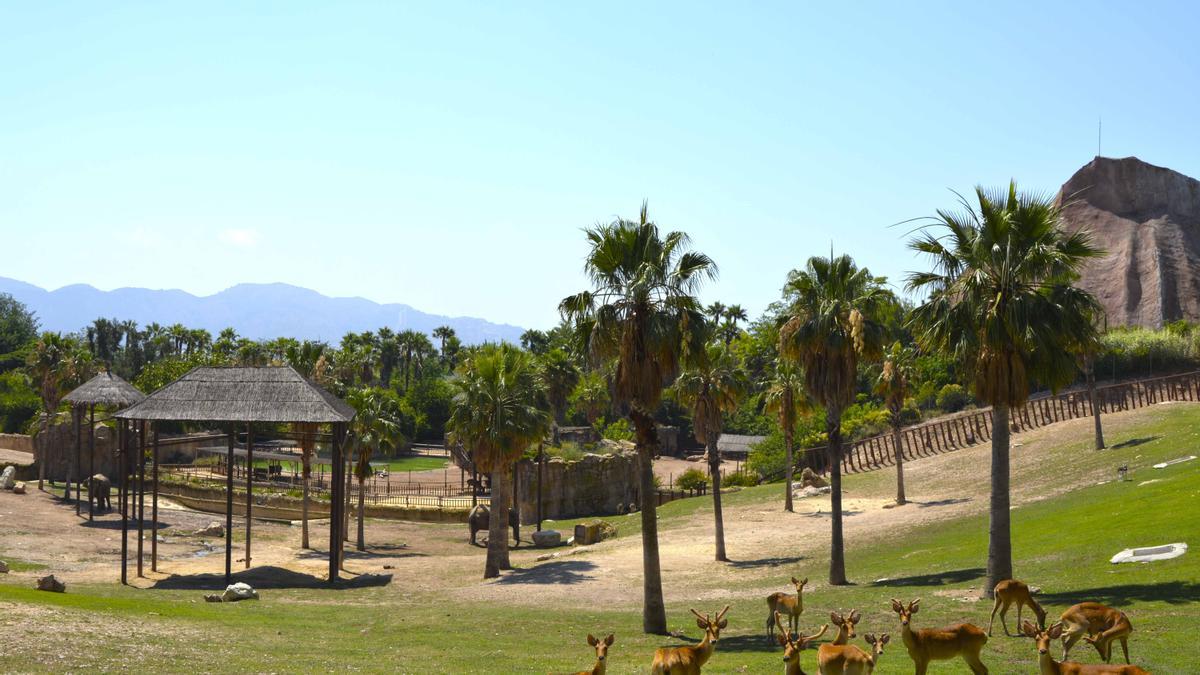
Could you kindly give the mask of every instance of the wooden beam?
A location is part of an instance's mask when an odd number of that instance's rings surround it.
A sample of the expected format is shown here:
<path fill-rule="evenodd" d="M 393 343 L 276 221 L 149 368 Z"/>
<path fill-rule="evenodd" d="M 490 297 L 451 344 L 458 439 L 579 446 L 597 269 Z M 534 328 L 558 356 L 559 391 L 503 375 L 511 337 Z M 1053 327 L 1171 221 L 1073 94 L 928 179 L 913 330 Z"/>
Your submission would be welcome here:
<path fill-rule="evenodd" d="M 253 461 L 253 434 L 252 423 L 247 423 L 246 431 L 247 437 L 247 456 L 246 465 L 247 469 L 246 484 L 247 489 L 245 523 L 246 534 L 245 551 L 245 568 L 249 570 L 251 563 L 251 531 L 253 499 L 252 494 L 252 484 L 254 472 Z"/>
<path fill-rule="evenodd" d="M 151 555 L 151 570 L 157 572 L 157 566 L 158 497 L 159 481 L 159 430 L 152 424 L 153 441 L 152 458 L 153 463 L 152 474 L 153 485 L 151 518 L 152 522 Z"/>
<path fill-rule="evenodd" d="M 142 421 L 139 425 L 135 423 L 137 438 L 137 463 L 138 483 L 136 508 L 138 524 L 137 557 L 137 577 L 144 577 L 143 560 L 144 536 L 145 486 L 145 461 L 146 439 L 146 422 Z"/>
<path fill-rule="evenodd" d="M 118 440 L 117 445 L 120 457 L 120 487 L 119 491 L 120 505 L 120 513 L 122 532 L 121 557 L 121 584 L 127 584 L 128 536 L 127 502 L 128 484 L 128 450 L 126 446 L 126 424 L 124 420 L 117 420 Z"/>
<path fill-rule="evenodd" d="M 89 511 L 88 518 L 90 522 L 94 520 L 94 501 L 91 491 L 91 477 L 95 475 L 95 404 L 91 404 L 89 414 Z"/>
<path fill-rule="evenodd" d="M 335 423 L 332 427 L 331 454 L 331 492 L 330 515 L 329 572 L 328 581 L 332 584 L 337 582 L 339 577 L 339 552 L 341 541 L 341 496 L 342 484 L 340 475 L 342 468 L 342 452 L 340 432 L 340 425 Z"/>
<path fill-rule="evenodd" d="M 228 433 L 228 443 L 226 469 L 227 476 L 226 483 L 226 520 L 225 535 L 226 539 L 225 556 L 225 581 L 226 585 L 232 584 L 232 530 L 233 508 L 233 471 L 234 465 L 235 427 L 231 424 Z"/>
<path fill-rule="evenodd" d="M 84 413 L 82 406 L 72 405 L 72 412 L 75 424 L 75 435 L 76 439 L 74 460 L 70 471 L 71 475 L 67 485 L 66 497 L 70 498 L 70 485 L 74 482 L 76 491 L 75 506 L 76 517 L 81 515 L 81 489 L 80 484 L 82 440 L 82 418 Z"/>

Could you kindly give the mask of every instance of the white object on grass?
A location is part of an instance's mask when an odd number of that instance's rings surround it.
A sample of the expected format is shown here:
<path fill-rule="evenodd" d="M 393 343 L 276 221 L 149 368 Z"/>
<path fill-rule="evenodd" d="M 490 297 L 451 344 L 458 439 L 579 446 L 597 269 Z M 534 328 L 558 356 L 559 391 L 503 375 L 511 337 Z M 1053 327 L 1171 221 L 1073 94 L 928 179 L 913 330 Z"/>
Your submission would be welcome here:
<path fill-rule="evenodd" d="M 1158 469 L 1162 469 L 1172 465 L 1196 459 L 1198 457 L 1193 455 L 1164 462 L 1153 465 L 1153 468 Z"/>
<path fill-rule="evenodd" d="M 1114 564 L 1129 562 L 1146 562 L 1170 559 L 1181 556 L 1187 551 L 1188 547 L 1187 543 L 1174 543 L 1166 545 L 1152 547 L 1125 549 L 1111 558 L 1110 562 Z"/>

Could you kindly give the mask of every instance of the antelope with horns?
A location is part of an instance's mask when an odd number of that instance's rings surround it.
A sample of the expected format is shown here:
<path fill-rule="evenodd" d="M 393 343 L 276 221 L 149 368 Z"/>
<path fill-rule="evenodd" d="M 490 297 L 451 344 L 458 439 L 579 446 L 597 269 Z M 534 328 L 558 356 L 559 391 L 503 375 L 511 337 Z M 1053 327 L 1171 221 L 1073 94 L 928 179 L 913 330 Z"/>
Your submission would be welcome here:
<path fill-rule="evenodd" d="M 1137 666 L 1129 665 L 1089 664 L 1085 665 L 1070 661 L 1055 661 L 1050 653 L 1051 642 L 1062 636 L 1062 622 L 1056 623 L 1044 631 L 1026 619 L 1022 625 L 1022 632 L 1026 636 L 1034 639 L 1039 653 L 1039 666 L 1041 675 L 1149 675 L 1147 671 Z"/>
<path fill-rule="evenodd" d="M 1083 602 L 1070 607 L 1061 615 L 1063 648 L 1062 660 L 1066 660 L 1073 645 L 1082 637 L 1087 636 L 1086 641 L 1094 645 L 1102 658 L 1107 662 L 1111 661 L 1112 641 L 1120 640 L 1126 663 L 1130 663 L 1128 649 L 1128 636 L 1132 631 L 1132 625 L 1125 613 L 1099 603 L 1091 602 Z"/>
<path fill-rule="evenodd" d="M 890 638 L 889 634 L 883 634 L 877 638 L 874 634 L 867 634 L 863 637 L 872 648 L 872 652 L 868 653 L 855 645 L 846 645 L 824 644 L 820 646 L 818 652 L 819 674 L 824 675 L 871 675 Z"/>
<path fill-rule="evenodd" d="M 995 602 L 989 623 L 988 635 L 991 636 L 997 612 L 999 612 L 1005 635 L 1012 637 L 1006 623 L 1006 615 L 1012 605 L 1017 604 L 1017 625 L 1019 630 L 1022 624 L 1021 612 L 1024 606 L 1028 605 L 1037 617 L 1037 625 L 1045 628 L 1046 612 L 1032 596 L 1030 589 L 1025 583 L 1014 579 L 1000 581 L 995 587 L 994 592 Z"/>
<path fill-rule="evenodd" d="M 791 581 L 796 591 L 794 598 L 791 594 L 780 592 L 773 593 L 766 598 L 769 609 L 766 625 L 768 643 L 774 636 L 774 627 L 779 624 L 783 632 L 788 635 L 797 631 L 799 618 L 803 611 L 803 589 L 808 581 L 807 577 L 800 581 L 792 576 Z M 780 614 L 785 615 L 788 619 L 787 630 L 783 629 L 778 620 Z"/>
<path fill-rule="evenodd" d="M 811 644 L 815 640 L 822 636 L 828 630 L 828 624 L 823 624 L 819 632 L 810 636 L 798 634 L 794 640 L 790 633 L 782 632 L 776 636 L 779 643 L 784 649 L 785 675 L 805 675 L 800 665 L 800 656 Z M 782 616 L 776 616 L 776 621 L 782 624 Z"/>
<path fill-rule="evenodd" d="M 665 647 L 655 650 L 651 671 L 653 675 L 698 675 L 704 665 L 710 658 L 718 641 L 720 631 L 727 626 L 727 621 L 724 617 L 731 606 L 727 605 L 713 618 L 700 614 L 694 609 L 689 610 L 697 617 L 697 626 L 704 631 L 704 638 L 697 646 Z"/>
<path fill-rule="evenodd" d="M 902 627 L 902 637 L 909 654 L 916 667 L 916 675 L 925 675 L 930 662 L 936 660 L 948 660 L 960 655 L 975 675 L 986 675 L 988 670 L 981 660 L 979 655 L 988 638 L 985 632 L 976 626 L 966 623 L 958 624 L 942 629 L 922 629 L 916 632 L 912 629 L 911 618 L 918 611 L 920 599 L 913 600 L 906 606 L 896 599 L 892 599 L 892 608 L 899 616 Z"/>
<path fill-rule="evenodd" d="M 849 640 L 857 636 L 855 629 L 861 618 L 861 615 L 858 610 L 852 610 L 844 615 L 833 612 L 830 613 L 831 622 L 838 627 L 838 632 L 831 644 L 838 645 L 843 645 L 847 644 Z"/>
<path fill-rule="evenodd" d="M 587 634 L 587 643 L 594 648 L 596 656 L 596 662 L 591 670 L 579 671 L 573 675 L 605 675 L 607 650 L 614 643 L 614 635 L 610 634 L 602 640 L 598 639 L 591 634 Z"/>

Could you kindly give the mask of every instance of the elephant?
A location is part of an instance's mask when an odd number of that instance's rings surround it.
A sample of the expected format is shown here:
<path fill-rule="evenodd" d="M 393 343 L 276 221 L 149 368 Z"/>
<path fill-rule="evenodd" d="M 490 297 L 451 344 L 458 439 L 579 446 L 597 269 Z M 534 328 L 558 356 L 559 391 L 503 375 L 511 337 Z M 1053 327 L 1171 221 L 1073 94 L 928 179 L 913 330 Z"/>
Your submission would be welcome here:
<path fill-rule="evenodd" d="M 476 546 L 476 536 L 479 531 L 487 531 L 489 527 L 490 513 L 490 508 L 486 505 L 480 504 L 471 509 L 468 519 L 470 531 L 470 543 Z M 520 523 L 518 514 L 516 509 L 510 508 L 508 522 L 513 531 L 513 539 L 519 547 L 520 543 L 519 534 Z"/>
<path fill-rule="evenodd" d="M 107 510 L 111 509 L 110 495 L 112 486 L 110 480 L 102 474 L 94 474 L 88 481 L 89 504 L 94 504 L 96 510 Z"/>

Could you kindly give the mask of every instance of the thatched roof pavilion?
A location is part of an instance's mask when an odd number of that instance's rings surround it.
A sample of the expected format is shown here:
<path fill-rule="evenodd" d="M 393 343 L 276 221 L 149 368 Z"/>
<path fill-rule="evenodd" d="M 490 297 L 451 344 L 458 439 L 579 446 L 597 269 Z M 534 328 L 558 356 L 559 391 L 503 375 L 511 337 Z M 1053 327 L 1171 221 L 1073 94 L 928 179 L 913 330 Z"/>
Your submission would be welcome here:
<path fill-rule="evenodd" d="M 333 469 L 330 528 L 329 581 L 337 581 L 342 548 L 341 526 L 346 474 L 342 454 L 342 439 L 347 425 L 356 413 L 352 407 L 289 367 L 276 367 L 198 367 L 116 415 L 120 419 L 141 426 L 141 444 L 145 448 L 145 424 L 166 420 L 229 424 L 226 496 L 226 582 L 231 580 L 233 489 L 233 458 L 237 425 L 245 424 L 247 436 L 247 467 L 253 464 L 253 423 L 330 424 L 332 429 L 332 462 Z M 250 566 L 250 528 L 253 504 L 252 491 L 253 471 L 248 470 L 246 488 L 246 568 Z M 154 465 L 155 503 L 157 499 L 157 435 L 155 435 Z M 140 470 L 144 477 L 144 460 Z"/>
<path fill-rule="evenodd" d="M 75 459 L 70 471 L 70 477 L 67 484 L 66 497 L 70 495 L 71 483 L 75 482 L 76 496 L 76 515 L 80 514 L 81 486 L 95 474 L 95 409 L 97 405 L 118 409 L 137 404 L 147 397 L 130 383 L 107 370 L 92 378 L 66 395 L 63 400 L 71 404 L 73 408 L 76 427 L 76 448 Z M 89 411 L 89 470 L 87 480 L 79 476 L 81 448 L 82 444 L 80 428 L 84 410 Z M 89 492 L 89 521 L 94 520 L 94 502 Z"/>

